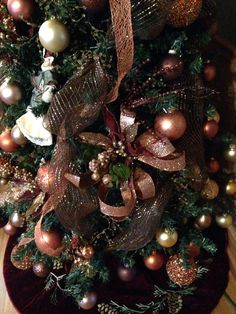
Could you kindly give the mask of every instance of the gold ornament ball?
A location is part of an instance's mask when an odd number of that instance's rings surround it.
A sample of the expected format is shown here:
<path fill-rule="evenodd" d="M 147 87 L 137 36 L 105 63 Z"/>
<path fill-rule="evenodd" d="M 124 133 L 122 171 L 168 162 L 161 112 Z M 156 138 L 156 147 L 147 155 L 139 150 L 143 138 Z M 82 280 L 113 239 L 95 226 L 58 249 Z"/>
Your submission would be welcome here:
<path fill-rule="evenodd" d="M 212 217 L 209 215 L 203 215 L 196 218 L 195 223 L 195 225 L 198 229 L 203 230 L 209 228 L 212 222 Z"/>
<path fill-rule="evenodd" d="M 40 42 L 43 47 L 51 52 L 56 53 L 61 52 L 66 49 L 69 45 L 70 40 L 70 36 L 68 30 L 65 25 L 58 20 L 56 19 L 52 19 L 45 21 L 41 26 L 39 30 L 39 38 Z"/>
<path fill-rule="evenodd" d="M 225 190 L 226 190 L 226 194 L 232 196 L 236 194 L 236 182 L 231 180 L 227 183 Z"/>
<path fill-rule="evenodd" d="M 26 144 L 27 142 L 27 140 L 23 133 L 22 133 L 20 129 L 16 124 L 11 131 L 11 135 L 15 143 L 22 146 Z"/>
<path fill-rule="evenodd" d="M 81 309 L 88 310 L 93 309 L 95 306 L 97 302 L 97 297 L 96 293 L 92 292 L 87 292 L 84 296 L 82 300 L 78 302 L 79 305 Z"/>
<path fill-rule="evenodd" d="M 1 101 L 7 105 L 14 105 L 21 101 L 23 98 L 23 92 L 21 86 L 17 83 L 14 82 L 10 83 L 4 82 L 0 87 L 0 97 Z"/>
<path fill-rule="evenodd" d="M 167 23 L 173 27 L 179 28 L 188 26 L 189 25 L 193 23 L 198 17 L 201 11 L 202 7 L 202 0 L 174 0 L 169 14 L 167 18 Z"/>
<path fill-rule="evenodd" d="M 202 198 L 206 199 L 207 200 L 212 200 L 216 198 L 218 196 L 219 192 L 219 187 L 217 183 L 214 180 L 210 179 L 209 179 L 202 188 L 201 193 Z"/>
<path fill-rule="evenodd" d="M 196 262 L 192 259 L 189 260 L 190 266 L 190 268 L 186 269 L 182 266 L 183 262 L 179 254 L 175 254 L 170 257 L 167 263 L 166 267 L 167 273 L 171 281 L 180 286 L 187 286 L 193 283 L 195 280 L 197 276 L 198 267 Z"/>
<path fill-rule="evenodd" d="M 219 227 L 223 228 L 227 228 L 231 226 L 233 222 L 233 219 L 231 215 L 227 214 L 222 214 L 224 215 L 217 215 L 215 219 L 216 219 L 216 222 Z"/>
<path fill-rule="evenodd" d="M 234 144 L 233 144 L 225 151 L 224 155 L 225 159 L 229 162 L 236 162 L 236 145 Z"/>
<path fill-rule="evenodd" d="M 156 236 L 156 241 L 163 247 L 168 248 L 172 247 L 177 243 L 178 239 L 178 233 L 176 231 L 172 231 L 165 228 L 166 229 L 161 229 L 157 231 Z"/>
<path fill-rule="evenodd" d="M 11 225 L 13 225 L 15 227 L 19 228 L 23 227 L 25 219 L 24 221 L 24 217 L 18 212 L 16 211 L 12 213 L 14 214 L 11 215 L 10 220 Z"/>

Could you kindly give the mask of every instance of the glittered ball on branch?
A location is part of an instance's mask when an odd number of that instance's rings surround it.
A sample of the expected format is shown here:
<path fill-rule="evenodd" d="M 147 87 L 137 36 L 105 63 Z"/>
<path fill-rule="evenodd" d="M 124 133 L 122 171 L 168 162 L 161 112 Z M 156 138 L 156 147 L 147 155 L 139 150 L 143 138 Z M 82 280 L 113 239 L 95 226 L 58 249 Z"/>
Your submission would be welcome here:
<path fill-rule="evenodd" d="M 104 10 L 108 1 L 106 0 L 80 0 L 79 2 L 85 9 L 87 11 L 90 13 L 98 13 Z"/>
<path fill-rule="evenodd" d="M 62 245 L 62 240 L 60 232 L 56 230 L 52 230 L 48 231 L 42 230 L 39 236 L 37 237 L 35 237 L 35 242 L 38 249 L 41 253 L 46 254 L 50 256 L 59 256 L 63 248 Z M 61 247 L 61 251 L 60 249 Z"/>
<path fill-rule="evenodd" d="M 91 310 L 92 309 L 96 306 L 97 302 L 97 296 L 95 292 L 87 292 L 84 296 L 82 300 L 78 302 L 78 306 L 79 305 L 81 309 L 87 310 Z"/>
<path fill-rule="evenodd" d="M 23 133 L 21 132 L 20 128 L 16 125 L 12 128 L 11 133 L 11 135 L 15 143 L 21 146 L 25 145 L 27 142 L 27 140 Z"/>
<path fill-rule="evenodd" d="M 180 57 L 179 57 L 175 54 L 171 54 L 169 53 L 163 60 L 161 65 L 162 73 L 162 77 L 167 81 L 171 81 L 176 79 L 181 76 L 181 75 L 183 72 L 183 63 Z"/>
<path fill-rule="evenodd" d="M 136 270 L 135 268 L 131 268 L 123 266 L 119 266 L 117 271 L 118 275 L 121 280 L 125 282 L 129 282 L 133 280 L 134 279 L 136 274 Z"/>
<path fill-rule="evenodd" d="M 4 82 L 0 87 L 0 97 L 1 101 L 7 105 L 14 105 L 21 101 L 23 98 L 23 92 L 21 86 L 17 83 L 14 82 L 10 83 Z"/>
<path fill-rule="evenodd" d="M 226 149 L 224 153 L 224 155 L 225 159 L 229 162 L 231 162 L 235 163 L 236 161 L 236 145 L 234 144 L 233 144 L 229 146 L 230 147 Z"/>
<path fill-rule="evenodd" d="M 49 163 L 47 163 L 39 167 L 36 178 L 36 183 L 37 181 L 38 186 L 44 193 L 48 193 L 50 189 L 50 187 L 54 179 L 54 175 L 53 172 L 50 167 Z"/>
<path fill-rule="evenodd" d="M 41 26 L 39 30 L 39 38 L 40 42 L 43 47 L 51 52 L 56 53 L 61 52 L 66 49 L 69 45 L 70 40 L 70 36 L 67 27 L 57 19 L 52 19 L 45 21 Z"/>
<path fill-rule="evenodd" d="M 209 121 L 208 121 L 204 124 L 203 131 L 206 138 L 210 139 L 214 138 L 217 134 L 219 130 L 219 125 L 215 120 L 211 120 Z"/>
<path fill-rule="evenodd" d="M 25 219 L 24 218 L 19 212 L 15 211 L 15 213 L 14 211 L 10 217 L 10 223 L 15 227 L 20 228 L 24 226 Z"/>
<path fill-rule="evenodd" d="M 11 153 L 15 152 L 18 148 L 19 146 L 16 144 L 11 135 L 11 132 L 7 130 L 2 133 L 1 132 L 0 139 L 0 147 L 3 151 L 7 153 Z"/>
<path fill-rule="evenodd" d="M 196 225 L 197 229 L 203 230 L 209 228 L 212 222 L 212 217 L 209 215 L 204 215 L 206 214 L 202 215 L 196 218 L 195 223 L 195 227 Z"/>
<path fill-rule="evenodd" d="M 177 243 L 178 239 L 178 233 L 175 231 L 171 230 L 164 228 L 166 229 L 161 229 L 157 231 L 156 236 L 156 241 L 163 247 L 168 248 L 172 247 Z"/>
<path fill-rule="evenodd" d="M 215 218 L 217 225 L 222 228 L 227 228 L 231 226 L 233 222 L 233 219 L 231 215 L 227 214 L 223 214 L 221 215 L 217 215 Z"/>
<path fill-rule="evenodd" d="M 176 140 L 183 136 L 186 130 L 187 126 L 186 120 L 183 114 L 179 111 L 172 111 L 172 112 L 159 115 L 155 118 L 154 127 L 154 128 L 156 135 L 161 134 L 165 136 L 170 140 Z"/>
<path fill-rule="evenodd" d="M 167 22 L 170 26 L 178 28 L 185 27 L 191 24 L 196 21 L 196 20 L 199 16 L 202 8 L 202 0 L 174 0 L 169 14 L 167 18 Z"/>
<path fill-rule="evenodd" d="M 33 264 L 33 271 L 35 275 L 41 278 L 44 278 L 48 276 L 50 272 L 50 268 L 47 265 L 47 264 L 42 261 L 40 261 Z"/>
<path fill-rule="evenodd" d="M 17 233 L 18 229 L 9 222 L 3 227 L 3 231 L 8 235 L 11 236 L 13 236 Z"/>
<path fill-rule="evenodd" d="M 36 4 L 34 0 L 8 0 L 7 3 L 7 7 L 9 12 L 14 19 L 17 19 L 30 20 L 34 14 L 36 9 Z"/>
<path fill-rule="evenodd" d="M 166 265 L 166 267 L 167 273 L 171 281 L 180 286 L 187 286 L 191 284 L 196 280 L 198 268 L 197 263 L 192 259 L 189 260 L 189 268 L 185 269 L 183 265 L 182 266 L 183 262 L 179 254 L 175 254 L 170 257 Z"/>
<path fill-rule="evenodd" d="M 218 196 L 219 192 L 219 187 L 215 180 L 209 179 L 202 188 L 201 193 L 202 198 L 203 198 L 207 200 L 212 200 L 216 198 Z"/>
<path fill-rule="evenodd" d="M 162 254 L 158 252 L 154 251 L 151 255 L 144 258 L 144 263 L 147 268 L 154 271 L 158 270 L 162 267 L 164 263 L 164 259 L 163 254 Z"/>
<path fill-rule="evenodd" d="M 19 259 L 18 261 L 17 256 L 22 253 L 22 250 L 24 250 L 24 246 L 22 246 L 16 245 L 13 249 L 11 253 L 11 261 L 13 265 L 17 268 L 21 270 L 26 270 L 31 268 L 33 263 L 31 259 L 32 255 L 32 253 L 26 254 L 28 255 L 23 254 L 23 256 L 20 261 Z"/>
<path fill-rule="evenodd" d="M 227 184 L 225 190 L 227 195 L 228 195 L 232 196 L 236 194 L 236 181 L 230 180 Z"/>

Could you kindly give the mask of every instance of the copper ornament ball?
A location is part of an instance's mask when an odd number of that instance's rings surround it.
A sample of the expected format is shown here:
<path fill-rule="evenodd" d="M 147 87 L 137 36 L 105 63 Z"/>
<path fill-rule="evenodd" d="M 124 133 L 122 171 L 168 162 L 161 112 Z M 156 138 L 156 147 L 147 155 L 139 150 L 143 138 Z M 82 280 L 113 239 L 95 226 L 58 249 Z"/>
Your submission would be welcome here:
<path fill-rule="evenodd" d="M 34 0 L 8 0 L 7 3 L 7 7 L 9 12 L 13 18 L 19 20 L 21 19 L 26 20 L 30 20 L 34 14 L 36 9 L 36 4 Z"/>
<path fill-rule="evenodd" d="M 42 230 L 41 232 L 41 236 L 40 236 L 37 238 L 35 238 L 35 242 L 37 247 L 39 251 L 50 256 L 59 256 L 63 248 L 62 245 L 62 238 L 60 232 L 56 230 L 52 230 L 48 231 Z M 57 251 L 52 253 L 51 250 L 59 250 Z M 62 248 L 61 249 L 61 250 L 58 249 Z"/>
<path fill-rule="evenodd" d="M 151 270 L 155 271 L 160 269 L 164 264 L 164 259 L 163 254 L 160 253 L 155 251 L 151 255 L 144 258 L 144 263 L 146 267 L 150 270 Z"/>
<path fill-rule="evenodd" d="M 177 242 L 178 240 L 178 233 L 176 231 L 172 231 L 168 229 L 164 228 L 166 229 L 161 229 L 157 231 L 156 236 L 156 240 L 162 247 L 167 248 L 173 247 Z"/>
<path fill-rule="evenodd" d="M 236 181 L 230 180 L 227 184 L 225 190 L 227 195 L 228 195 L 232 196 L 236 194 Z"/>
<path fill-rule="evenodd" d="M 227 214 L 223 214 L 221 215 L 217 215 L 215 218 L 217 225 L 222 228 L 226 228 L 230 227 L 233 223 L 233 219 L 231 215 Z"/>
<path fill-rule="evenodd" d="M 11 135 L 11 132 L 7 130 L 3 132 L 2 132 L 0 136 L 0 147 L 3 151 L 7 153 L 11 153 L 15 152 L 18 148 L 19 147 L 14 141 Z"/>
<path fill-rule="evenodd" d="M 47 277 L 50 273 L 50 268 L 42 261 L 40 261 L 33 264 L 33 271 L 35 275 L 41 278 L 43 278 Z"/>
<path fill-rule="evenodd" d="M 0 87 L 0 97 L 1 101 L 7 105 L 14 105 L 21 101 L 23 98 L 23 92 L 21 86 L 17 83 L 14 82 L 10 83 L 4 82 Z"/>
<path fill-rule="evenodd" d="M 169 14 L 167 18 L 167 23 L 173 27 L 178 28 L 186 27 L 196 21 L 196 20 L 199 16 L 202 8 L 202 0 L 174 0 Z"/>
<path fill-rule="evenodd" d="M 135 278 L 136 272 L 135 268 L 129 268 L 124 266 L 120 266 L 117 271 L 118 275 L 121 280 L 125 282 L 129 282 L 133 280 Z"/>
<path fill-rule="evenodd" d="M 13 236 L 17 233 L 18 229 L 9 222 L 3 227 L 4 232 L 8 235 L 11 236 Z"/>
<path fill-rule="evenodd" d="M 217 72 L 215 65 L 211 64 L 207 64 L 204 69 L 203 75 L 205 80 L 209 82 L 214 80 L 216 78 Z"/>
<path fill-rule="evenodd" d="M 211 226 L 212 222 L 212 217 L 209 215 L 203 214 L 205 215 L 202 215 L 196 218 L 195 223 L 195 227 L 196 225 L 197 229 L 203 230 L 209 228 Z"/>
<path fill-rule="evenodd" d="M 182 137 L 185 132 L 187 127 L 187 123 L 185 118 L 183 114 L 179 111 L 172 111 L 172 112 L 159 115 L 155 118 L 154 127 L 154 129 L 157 135 L 161 134 L 167 137 L 170 141 L 176 140 Z"/>
<path fill-rule="evenodd" d="M 84 296 L 82 300 L 78 302 L 78 306 L 79 305 L 81 309 L 87 310 L 91 310 L 92 309 L 96 306 L 97 302 L 97 296 L 95 292 L 87 292 Z"/>
<path fill-rule="evenodd" d="M 16 125 L 12 128 L 11 133 L 11 135 L 15 143 L 21 146 L 25 145 L 27 142 L 27 140 L 23 133 L 21 132 L 20 128 Z"/>
<path fill-rule="evenodd" d="M 191 284 L 196 280 L 198 268 L 197 264 L 193 259 L 189 259 L 190 267 L 191 268 L 185 269 L 182 264 L 183 262 L 180 256 L 180 254 L 175 254 L 170 257 L 166 265 L 166 267 L 167 273 L 171 281 L 180 286 L 187 286 Z"/>
<path fill-rule="evenodd" d="M 219 130 L 219 125 L 215 120 L 211 120 L 206 122 L 205 123 L 203 129 L 204 134 L 206 138 L 210 139 L 214 138 L 217 134 Z"/>
<path fill-rule="evenodd" d="M 183 63 L 180 57 L 179 57 L 175 54 L 168 54 L 163 60 L 161 64 L 161 69 L 163 70 L 162 77 L 167 81 L 171 81 L 176 79 L 181 76 L 181 75 L 183 71 Z"/>

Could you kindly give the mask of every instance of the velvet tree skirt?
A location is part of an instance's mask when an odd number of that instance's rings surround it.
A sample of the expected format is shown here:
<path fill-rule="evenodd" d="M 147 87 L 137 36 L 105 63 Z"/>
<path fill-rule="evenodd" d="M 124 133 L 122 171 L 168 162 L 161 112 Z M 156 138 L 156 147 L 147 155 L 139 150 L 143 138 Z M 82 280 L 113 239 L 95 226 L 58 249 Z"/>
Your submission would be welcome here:
<path fill-rule="evenodd" d="M 6 250 L 4 262 L 4 275 L 7 289 L 11 300 L 15 307 L 20 313 L 27 314 L 63 314 L 86 313 L 98 313 L 96 309 L 89 311 L 79 310 L 71 298 L 66 297 L 59 295 L 58 302 L 55 306 L 50 301 L 50 296 L 51 292 L 44 290 L 44 280 L 35 276 L 31 270 L 23 271 L 16 269 L 12 264 L 10 260 L 11 250 L 16 242 L 16 238 L 10 238 Z M 198 280 L 197 285 L 197 290 L 193 296 L 188 296 L 184 298 L 182 314 L 210 314 L 219 301 L 227 286 L 229 265 L 227 256 L 225 251 L 226 243 L 225 232 L 216 228 L 211 228 L 210 233 L 217 243 L 219 249 L 213 260 L 205 256 L 204 263 L 208 265 L 211 270 L 206 274 L 204 274 L 203 279 Z M 108 262 L 113 271 L 111 277 L 111 281 L 107 284 L 100 284 L 95 287 L 98 297 L 98 303 L 108 303 L 112 300 L 119 304 L 125 304 L 130 307 L 134 308 L 136 303 L 147 303 L 153 300 L 153 284 L 157 284 L 158 286 L 162 287 L 167 278 L 164 270 L 152 272 L 143 267 L 141 260 L 138 268 L 136 277 L 132 282 L 128 283 L 122 282 L 117 276 L 117 261 L 108 257 Z"/>

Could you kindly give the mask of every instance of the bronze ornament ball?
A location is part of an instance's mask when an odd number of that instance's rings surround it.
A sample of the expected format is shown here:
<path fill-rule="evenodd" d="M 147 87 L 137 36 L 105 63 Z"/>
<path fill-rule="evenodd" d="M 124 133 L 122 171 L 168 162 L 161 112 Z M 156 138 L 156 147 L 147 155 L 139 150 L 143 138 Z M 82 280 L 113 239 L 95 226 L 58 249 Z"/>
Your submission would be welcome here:
<path fill-rule="evenodd" d="M 43 278 L 47 277 L 50 273 L 50 268 L 42 261 L 40 261 L 33 264 L 33 271 L 35 275 L 41 278 Z"/>
<path fill-rule="evenodd" d="M 91 310 L 92 309 L 96 306 L 97 302 L 97 296 L 95 292 L 87 292 L 84 296 L 82 300 L 78 302 L 78 306 L 79 305 L 81 309 L 87 310 Z"/>
<path fill-rule="evenodd" d="M 36 4 L 34 0 L 8 0 L 7 3 L 7 7 L 9 12 L 14 19 L 18 20 L 22 19 L 24 20 L 28 20 L 32 19 L 36 9 Z"/>
<path fill-rule="evenodd" d="M 133 280 L 135 278 L 136 272 L 135 268 L 131 268 L 123 266 L 119 266 L 117 271 L 118 275 L 121 280 L 125 282 L 129 282 Z"/>
<path fill-rule="evenodd" d="M 232 144 L 225 150 L 224 155 L 225 159 L 229 162 L 236 163 L 236 145 L 234 144 Z"/>
<path fill-rule="evenodd" d="M 179 111 L 173 111 L 169 113 L 166 113 L 156 116 L 154 124 L 154 129 L 156 134 L 162 134 L 162 135 L 167 137 L 170 141 L 176 140 L 182 137 L 185 132 L 187 127 L 187 123 L 185 118 L 183 114 Z"/>
<path fill-rule="evenodd" d="M 207 200 L 212 200 L 216 198 L 218 196 L 219 192 L 219 187 L 215 180 L 210 179 L 208 180 L 207 180 L 201 191 L 201 197 Z"/>
<path fill-rule="evenodd" d="M 21 101 L 23 98 L 23 92 L 21 87 L 18 83 L 12 82 L 13 83 L 5 82 L 0 86 L 0 100 L 7 105 L 14 105 Z"/>
<path fill-rule="evenodd" d="M 222 228 L 226 228 L 230 227 L 233 223 L 233 219 L 231 215 L 227 214 L 220 214 L 222 215 L 217 215 L 215 218 L 217 225 Z"/>
<path fill-rule="evenodd" d="M 144 258 L 144 263 L 146 267 L 150 270 L 151 270 L 155 271 L 161 269 L 164 264 L 164 259 L 163 254 L 162 254 L 158 252 L 154 251 L 151 255 Z"/>
<path fill-rule="evenodd" d="M 203 214 L 205 215 L 202 215 L 196 218 L 195 223 L 195 227 L 196 225 L 197 229 L 203 230 L 209 228 L 211 226 L 212 222 L 212 217 L 209 215 Z"/>
<path fill-rule="evenodd" d="M 230 180 L 227 184 L 225 190 L 227 195 L 228 195 L 232 196 L 236 194 L 236 181 Z"/>
<path fill-rule="evenodd" d="M 46 21 L 40 26 L 39 33 L 39 39 L 42 46 L 49 51 L 55 53 L 61 52 L 66 49 L 69 45 L 70 41 L 70 35 L 66 26 L 58 20 L 56 19 L 51 19 Z"/>
<path fill-rule="evenodd" d="M 215 137 L 217 134 L 219 130 L 219 125 L 215 120 L 211 120 L 206 122 L 205 123 L 203 129 L 204 134 L 207 139 L 211 139 Z"/>
<path fill-rule="evenodd" d="M 164 72 L 160 75 L 162 75 L 163 79 L 167 81 L 171 81 L 176 79 L 181 76 L 181 75 L 183 72 L 183 63 L 181 59 L 178 55 L 169 53 L 163 60 L 161 64 L 161 70 Z"/>
<path fill-rule="evenodd" d="M 168 229 L 164 228 L 166 229 L 161 229 L 157 231 L 156 236 L 156 240 L 162 247 L 167 248 L 173 247 L 177 242 L 178 240 L 178 233 L 176 231 L 172 231 Z"/>
<path fill-rule="evenodd" d="M 11 135 L 16 144 L 20 145 L 21 146 L 25 145 L 27 142 L 27 140 L 23 133 L 21 132 L 20 128 L 16 125 L 12 128 L 11 133 Z"/>
<path fill-rule="evenodd" d="M 11 132 L 7 130 L 3 132 L 2 132 L 0 136 L 0 147 L 3 151 L 7 153 L 11 153 L 15 152 L 18 148 L 19 146 L 16 144 L 11 135 Z"/>

